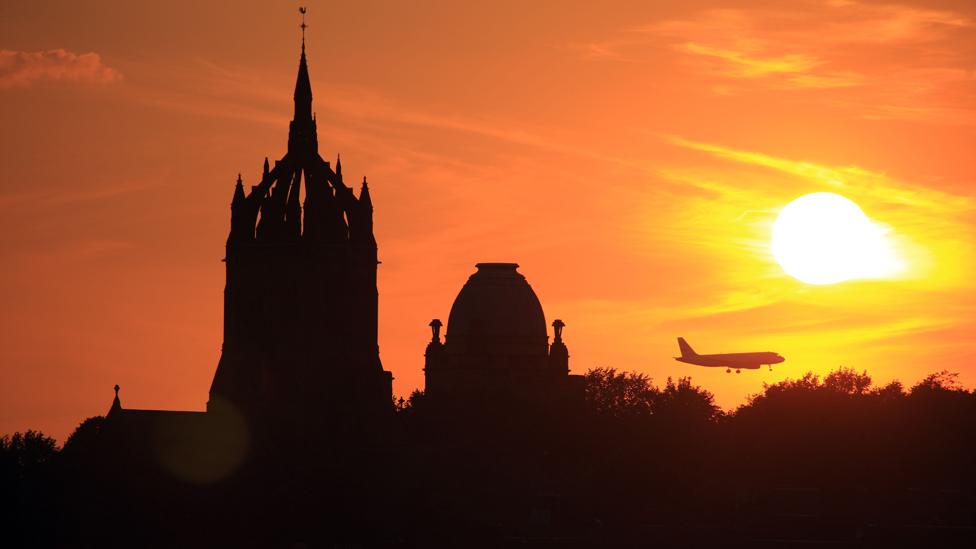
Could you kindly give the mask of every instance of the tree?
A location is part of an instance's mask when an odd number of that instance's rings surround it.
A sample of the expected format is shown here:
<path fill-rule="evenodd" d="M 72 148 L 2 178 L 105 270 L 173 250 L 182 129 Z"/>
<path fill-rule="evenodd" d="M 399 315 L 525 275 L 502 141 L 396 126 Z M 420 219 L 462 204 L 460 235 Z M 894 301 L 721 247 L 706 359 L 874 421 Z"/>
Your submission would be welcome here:
<path fill-rule="evenodd" d="M 669 377 L 663 390 L 658 392 L 653 401 L 653 412 L 655 416 L 677 422 L 696 424 L 715 421 L 723 415 L 722 411 L 714 402 L 714 395 L 709 391 L 699 386 L 693 384 L 689 376 L 679 378 L 677 382 Z"/>
<path fill-rule="evenodd" d="M 654 402 L 660 392 L 652 383 L 651 378 L 642 373 L 620 372 L 612 368 L 594 368 L 585 373 L 585 396 L 588 407 L 598 415 L 617 418 L 628 417 L 633 418 L 650 416 L 653 412 Z"/>
<path fill-rule="evenodd" d="M 66 455 L 75 455 L 88 454 L 94 449 L 105 420 L 104 416 L 94 416 L 86 419 L 69 435 L 64 444 L 63 451 Z"/>
<path fill-rule="evenodd" d="M 872 395 L 884 402 L 893 402 L 899 400 L 905 396 L 904 388 L 901 382 L 896 379 L 885 386 L 873 389 L 871 392 Z"/>
<path fill-rule="evenodd" d="M 18 472 L 18 476 L 29 470 L 48 462 L 57 454 L 58 448 L 55 440 L 38 431 L 28 430 L 24 433 L 16 432 L 12 435 L 5 435 L 0 438 L 0 461 L 6 471 L 9 466 Z"/>
<path fill-rule="evenodd" d="M 425 391 L 418 389 L 413 390 L 407 399 L 400 397 L 394 401 L 394 407 L 396 412 L 405 416 L 410 416 L 414 415 L 423 409 L 425 398 Z"/>
<path fill-rule="evenodd" d="M 913 396 L 930 393 L 965 392 L 958 380 L 959 373 L 952 373 L 946 370 L 943 370 L 938 372 L 928 375 L 911 389 L 910 394 Z"/>
<path fill-rule="evenodd" d="M 869 390 L 872 384 L 872 379 L 865 370 L 860 373 L 851 368 L 840 367 L 840 368 L 829 373 L 824 379 L 823 384 L 823 388 L 838 393 L 849 395 L 863 395 Z"/>

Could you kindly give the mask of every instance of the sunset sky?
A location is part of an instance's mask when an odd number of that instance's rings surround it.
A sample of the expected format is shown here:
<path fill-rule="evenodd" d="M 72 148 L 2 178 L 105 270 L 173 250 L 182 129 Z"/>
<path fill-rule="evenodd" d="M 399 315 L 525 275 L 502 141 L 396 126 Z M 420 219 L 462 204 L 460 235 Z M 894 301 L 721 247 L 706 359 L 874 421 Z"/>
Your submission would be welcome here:
<path fill-rule="evenodd" d="M 458 291 L 479 261 L 517 261 L 543 303 L 548 322 L 562 318 L 574 374 L 598 366 L 645 372 L 661 383 L 669 376 L 691 375 L 730 410 L 768 382 L 844 365 L 911 385 L 934 370 L 957 371 L 964 385 L 976 386 L 976 4 L 970 1 L 745 1 L 735 2 L 382 2 L 308 1 L 307 49 L 323 158 L 341 153 L 347 180 L 370 179 L 380 257 L 380 349 L 400 396 L 423 385 L 423 354 L 432 317 L 445 320 Z M 0 144 L 5 172 L 0 189 L 0 434 L 33 427 L 62 440 L 83 418 L 107 412 L 117 382 L 125 407 L 202 410 L 220 354 L 224 248 L 235 176 L 256 185 L 264 157 L 280 158 L 285 150 L 299 50 L 299 2 L 61 2 L 0 0 Z M 796 197 L 819 191 L 835 192 L 856 202 L 884 234 L 904 268 L 885 277 L 823 285 L 808 285 L 784 273 L 770 251 L 770 229 L 780 210 Z M 788 359 L 773 369 L 730 374 L 675 362 L 679 335 L 701 352 L 777 351 Z"/>

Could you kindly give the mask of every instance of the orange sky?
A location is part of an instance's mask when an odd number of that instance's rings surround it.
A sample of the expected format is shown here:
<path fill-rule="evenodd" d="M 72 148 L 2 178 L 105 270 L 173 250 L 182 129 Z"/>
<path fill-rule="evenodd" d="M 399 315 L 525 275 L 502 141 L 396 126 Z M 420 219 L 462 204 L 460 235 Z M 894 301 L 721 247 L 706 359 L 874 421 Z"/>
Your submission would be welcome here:
<path fill-rule="evenodd" d="M 309 2 L 308 54 L 323 157 L 341 152 L 347 178 L 370 177 L 380 251 L 380 347 L 400 395 L 422 385 L 423 353 L 431 317 L 446 319 L 454 297 L 478 261 L 517 261 L 542 301 L 548 320 L 563 318 L 574 373 L 599 365 L 646 372 L 657 380 L 689 373 L 731 408 L 763 385 L 811 369 L 821 373 L 842 364 L 911 383 L 940 368 L 961 372 L 962 383 L 976 386 L 976 284 L 973 280 L 976 189 L 976 6 L 972 2 L 764 1 L 734 2 L 530 2 Z M 34 427 L 62 439 L 85 417 L 107 412 L 117 382 L 127 407 L 203 410 L 221 346 L 223 255 L 234 179 L 256 182 L 263 159 L 284 154 L 299 50 L 297 3 L 251 1 L 205 5 L 200 2 L 3 2 L 0 6 L 0 141 L 6 175 L 0 181 L 0 434 Z M 852 199 L 889 232 L 908 268 L 899 277 L 810 287 L 784 274 L 769 252 L 769 229 L 779 209 L 799 195 L 833 191 Z M 675 363 L 677 335 L 683 335 L 701 352 L 777 350 L 788 358 L 780 367 L 737 375 Z"/>

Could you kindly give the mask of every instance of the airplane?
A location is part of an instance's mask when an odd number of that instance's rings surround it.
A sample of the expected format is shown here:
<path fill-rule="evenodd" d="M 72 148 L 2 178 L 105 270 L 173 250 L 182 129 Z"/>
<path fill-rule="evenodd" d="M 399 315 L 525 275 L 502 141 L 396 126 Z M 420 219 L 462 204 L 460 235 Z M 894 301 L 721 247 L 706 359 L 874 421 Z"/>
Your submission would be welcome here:
<path fill-rule="evenodd" d="M 737 353 L 698 355 L 683 337 L 677 338 L 681 353 L 681 357 L 673 357 L 678 361 L 690 364 L 708 367 L 725 367 L 728 374 L 734 367 L 737 373 L 741 373 L 741 369 L 758 369 L 763 365 L 768 365 L 771 372 L 773 364 L 783 363 L 786 359 L 777 353 L 770 352 Z"/>

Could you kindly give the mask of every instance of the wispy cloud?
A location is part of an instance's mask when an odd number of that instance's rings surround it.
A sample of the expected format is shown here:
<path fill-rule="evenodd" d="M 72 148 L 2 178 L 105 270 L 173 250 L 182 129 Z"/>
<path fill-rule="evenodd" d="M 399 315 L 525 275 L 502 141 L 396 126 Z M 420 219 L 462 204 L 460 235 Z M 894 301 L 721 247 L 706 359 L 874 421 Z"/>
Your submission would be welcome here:
<path fill-rule="evenodd" d="M 826 12 L 832 19 L 825 23 L 822 39 L 835 43 L 866 43 L 896 45 L 931 43 L 944 40 L 948 32 L 959 29 L 966 29 L 974 26 L 974 20 L 964 15 L 953 11 L 921 8 L 902 4 L 873 4 L 844 0 L 834 0 L 826 3 L 831 9 Z"/>
<path fill-rule="evenodd" d="M 104 64 L 99 54 L 93 52 L 78 54 L 60 48 L 43 51 L 29 52 L 6 50 L 0 50 L 0 88 L 23 87 L 46 81 L 88 82 L 95 83 L 110 83 L 122 80 L 122 74 L 117 70 Z"/>
<path fill-rule="evenodd" d="M 347 131 L 353 140 L 357 131 L 389 131 L 392 127 L 433 129 L 493 140 L 497 142 L 640 169 L 641 163 L 589 148 L 580 147 L 552 135 L 555 129 L 551 127 L 530 127 L 523 121 L 506 121 L 481 117 L 474 114 L 440 113 L 426 105 L 404 103 L 390 95 L 371 88 L 316 81 L 313 75 L 313 88 L 320 97 L 327 97 L 327 101 L 315 102 L 320 116 L 324 113 L 332 120 L 342 119 L 345 129 L 337 128 L 333 131 Z M 225 66 L 198 58 L 193 63 L 156 72 L 155 80 L 139 83 L 146 88 L 140 90 L 139 100 L 157 107 L 207 116 L 245 120 L 270 126 L 287 127 L 291 103 L 281 95 L 281 86 L 264 74 L 244 66 Z M 441 162 L 453 162 L 453 158 L 439 158 Z"/>
<path fill-rule="evenodd" d="M 744 164 L 766 168 L 803 178 L 808 181 L 839 192 L 846 190 L 855 191 L 861 196 L 868 195 L 877 200 L 892 204 L 933 209 L 942 212 L 960 212 L 971 211 L 974 206 L 972 197 L 953 195 L 939 190 L 898 181 L 882 173 L 853 166 L 831 166 L 807 161 L 788 159 L 753 151 L 740 150 L 715 144 L 692 141 L 676 136 L 669 136 L 670 143 L 684 148 L 704 152 L 716 157 Z"/>
<path fill-rule="evenodd" d="M 613 36 L 576 47 L 589 59 L 637 60 L 655 50 L 668 49 L 679 53 L 675 60 L 692 72 L 715 81 L 708 84 L 716 94 L 728 95 L 767 89 L 808 93 L 804 98 L 852 110 L 858 118 L 958 125 L 976 124 L 976 111 L 972 107 L 972 85 L 976 80 L 969 53 L 976 47 L 973 18 L 961 12 L 892 4 L 880 4 L 835 0 L 824 2 L 801 2 L 777 5 L 775 10 L 763 5 L 733 9 L 709 9 L 670 19 L 623 29 Z"/>
<path fill-rule="evenodd" d="M 714 58 L 726 63 L 725 74 L 736 77 L 751 78 L 777 74 L 805 73 L 823 63 L 819 59 L 803 54 L 790 54 L 765 58 L 748 56 L 745 52 L 690 42 L 679 46 L 680 50 L 689 53 Z"/>

